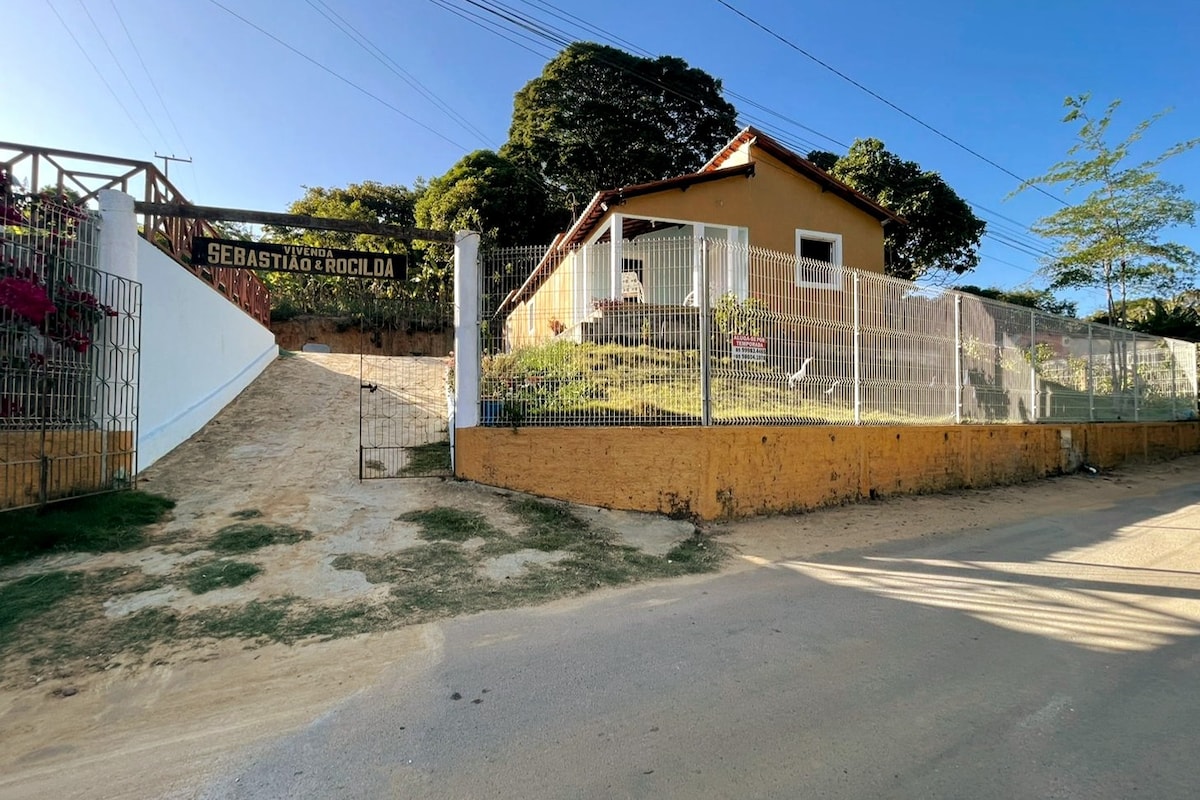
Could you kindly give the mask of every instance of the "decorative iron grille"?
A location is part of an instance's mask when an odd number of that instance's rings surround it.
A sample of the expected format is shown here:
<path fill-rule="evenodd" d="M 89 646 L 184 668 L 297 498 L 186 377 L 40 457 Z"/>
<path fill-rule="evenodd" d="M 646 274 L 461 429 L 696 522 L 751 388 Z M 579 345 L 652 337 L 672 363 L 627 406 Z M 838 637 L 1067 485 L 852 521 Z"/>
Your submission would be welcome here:
<path fill-rule="evenodd" d="M 136 473 L 140 284 L 97 270 L 98 218 L 79 204 L 62 195 L 19 195 L 8 191 L 7 183 L 0 187 L 0 510 L 44 503 L 61 498 L 131 487 Z"/>

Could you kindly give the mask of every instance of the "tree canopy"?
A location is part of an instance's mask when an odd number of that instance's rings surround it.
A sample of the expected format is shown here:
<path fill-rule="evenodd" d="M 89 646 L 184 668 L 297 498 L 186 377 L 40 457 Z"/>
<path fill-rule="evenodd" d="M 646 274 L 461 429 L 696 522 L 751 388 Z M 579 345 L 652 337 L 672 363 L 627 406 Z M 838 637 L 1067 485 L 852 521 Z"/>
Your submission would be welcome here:
<path fill-rule="evenodd" d="M 547 195 L 539 181 L 509 159 L 492 151 L 479 150 L 462 158 L 443 175 L 430 180 L 415 205 L 415 219 L 418 226 L 443 230 L 473 230 L 481 233 L 487 242 L 501 246 L 548 242 L 567 220 L 564 214 L 554 215 L 549 208 Z"/>
<path fill-rule="evenodd" d="M 1200 342 L 1200 290 L 1189 290 L 1171 298 L 1141 298 L 1128 300 L 1125 306 L 1124 326 L 1135 331 L 1154 335 Z M 1101 311 L 1089 317 L 1091 321 L 1107 324 L 1116 324 L 1107 312 Z"/>
<path fill-rule="evenodd" d="M 1027 289 L 1005 290 L 995 287 L 982 288 L 972 285 L 961 285 L 953 287 L 958 291 L 1015 305 L 1039 310 L 1052 314 L 1069 317 L 1075 317 L 1077 313 L 1077 303 L 1059 299 L 1049 289 Z"/>
<path fill-rule="evenodd" d="M 973 270 L 979 263 L 979 242 L 986 225 L 938 174 L 922 168 L 917 162 L 904 160 L 886 149 L 879 139 L 856 139 L 844 157 L 819 150 L 809 153 L 809 160 L 830 174 L 907 219 L 908 225 L 889 225 L 884 234 L 886 253 L 884 267 L 889 275 L 913 281 L 932 272 L 951 272 L 957 275 Z"/>
<path fill-rule="evenodd" d="M 366 296 L 401 298 L 416 296 L 436 296 L 444 290 L 440 277 L 430 280 L 418 255 L 405 241 L 383 236 L 332 231 L 267 226 L 265 240 L 321 247 L 395 253 L 406 259 L 410 281 L 366 281 L 367 286 L 330 276 L 289 273 L 261 273 L 260 277 L 272 291 L 273 316 L 286 316 L 297 313 L 361 313 Z M 425 188 L 419 183 L 413 190 L 403 186 L 367 181 L 340 188 L 306 187 L 304 195 L 289 205 L 289 213 L 340 219 L 348 219 L 412 227 L 415 223 L 415 205 Z"/>
<path fill-rule="evenodd" d="M 425 188 L 419 183 L 413 190 L 401 185 L 390 185 L 370 180 L 340 188 L 306 187 L 303 196 L 289 205 L 288 213 L 342 219 L 348 219 L 412 227 L 415 223 L 415 205 Z M 402 241 L 374 235 L 267 226 L 269 240 L 306 245 L 383 252 L 399 252 L 406 250 L 406 244 Z"/>
<path fill-rule="evenodd" d="M 975 268 L 979 260 L 977 252 L 986 225 L 937 173 L 923 169 L 916 162 L 903 160 L 886 149 L 882 140 L 869 138 L 855 140 L 847 154 L 842 156 L 822 151 L 808 153 L 808 159 L 835 177 L 907 219 L 908 224 L 889 226 L 885 231 L 886 260 L 885 267 L 887 274 L 912 281 L 934 272 L 962 274 Z"/>
<path fill-rule="evenodd" d="M 576 204 L 583 205 L 598 190 L 668 178 L 695 171 L 737 132 L 736 111 L 722 96 L 721 81 L 675 57 L 642 58 L 611 47 L 579 41 L 567 47 L 544 67 L 542 74 L 525 85 L 516 95 L 509 139 L 500 152 L 544 180 L 558 204 L 567 203 L 572 195 Z"/>
<path fill-rule="evenodd" d="M 1014 194 L 1035 186 L 1059 187 L 1066 193 L 1087 191 L 1085 198 L 1037 220 L 1031 230 L 1053 241 L 1053 256 L 1044 264 L 1053 288 L 1099 287 L 1105 289 L 1108 318 L 1118 325 L 1125 325 L 1129 293 L 1144 291 L 1171 293 L 1194 274 L 1198 254 L 1186 246 L 1163 240 L 1165 232 L 1179 225 L 1194 225 L 1197 203 L 1184 197 L 1182 187 L 1162 179 L 1158 169 L 1164 162 L 1200 144 L 1200 138 L 1173 145 L 1159 155 L 1139 163 L 1130 163 L 1131 151 L 1162 113 L 1142 122 L 1119 144 L 1109 144 L 1109 128 L 1120 101 L 1112 101 L 1097 119 L 1089 111 L 1090 94 L 1066 98 L 1064 124 L 1080 123 L 1075 142 L 1068 151 L 1068 158 L 1052 166 L 1047 173 L 1020 186 Z"/>

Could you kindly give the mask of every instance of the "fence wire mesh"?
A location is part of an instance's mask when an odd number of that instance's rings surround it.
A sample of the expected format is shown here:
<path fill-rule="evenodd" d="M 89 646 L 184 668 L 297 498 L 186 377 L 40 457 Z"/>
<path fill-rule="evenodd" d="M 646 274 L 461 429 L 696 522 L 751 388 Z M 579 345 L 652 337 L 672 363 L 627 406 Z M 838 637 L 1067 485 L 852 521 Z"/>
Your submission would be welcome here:
<path fill-rule="evenodd" d="M 1196 418 L 1196 345 L 1040 312 L 949 290 L 924 288 L 909 282 L 755 247 L 731 239 L 684 238 L 668 229 L 616 244 L 608 240 L 577 247 L 495 249 L 481 253 L 482 317 L 481 421 L 489 425 L 913 424 L 1172 420 Z"/>
<path fill-rule="evenodd" d="M 98 219 L 66 198 L 0 192 L 0 491 L 0 510 L 130 486 L 136 471 L 135 451 L 137 420 L 140 285 L 97 270 Z"/>

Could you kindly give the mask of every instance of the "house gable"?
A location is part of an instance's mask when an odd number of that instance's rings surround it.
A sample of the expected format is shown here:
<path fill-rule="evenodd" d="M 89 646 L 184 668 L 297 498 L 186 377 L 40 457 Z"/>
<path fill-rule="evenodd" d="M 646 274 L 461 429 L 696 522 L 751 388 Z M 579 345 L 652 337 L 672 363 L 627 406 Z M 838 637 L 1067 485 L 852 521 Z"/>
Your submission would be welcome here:
<path fill-rule="evenodd" d="M 629 240 L 676 226 L 684 237 L 698 224 L 724 230 L 732 238 L 762 249 L 784 253 L 798 253 L 801 237 L 837 241 L 838 264 L 878 273 L 884 272 L 884 225 L 905 223 L 902 218 L 838 180 L 755 129 L 746 128 L 698 172 L 666 180 L 597 192 L 571 229 L 558 237 L 524 284 L 502 303 L 499 314 L 521 308 L 545 286 L 564 296 L 573 294 L 554 277 L 563 265 L 572 261 L 572 248 L 610 240 L 614 219 L 621 217 L 620 238 Z M 791 280 L 782 274 L 770 280 Z M 572 293 L 579 296 L 584 290 L 578 286 Z"/>

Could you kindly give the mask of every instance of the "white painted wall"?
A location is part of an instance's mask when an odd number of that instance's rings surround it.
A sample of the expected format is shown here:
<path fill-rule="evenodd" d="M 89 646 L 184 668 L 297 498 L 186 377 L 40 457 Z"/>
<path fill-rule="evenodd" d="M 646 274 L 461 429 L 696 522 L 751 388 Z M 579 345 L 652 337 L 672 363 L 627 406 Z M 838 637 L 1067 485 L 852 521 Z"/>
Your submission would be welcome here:
<path fill-rule="evenodd" d="M 143 286 L 138 467 L 143 470 L 199 430 L 242 391 L 277 357 L 278 351 L 273 334 L 202 281 L 184 269 L 140 236 L 137 240 L 138 277 Z"/>
<path fill-rule="evenodd" d="M 101 228 L 100 269 L 142 283 L 142 300 L 137 457 L 138 470 L 145 469 L 200 429 L 243 390 L 277 357 L 278 350 L 271 332 L 137 234 L 132 198 L 117 191 L 100 192 Z"/>

